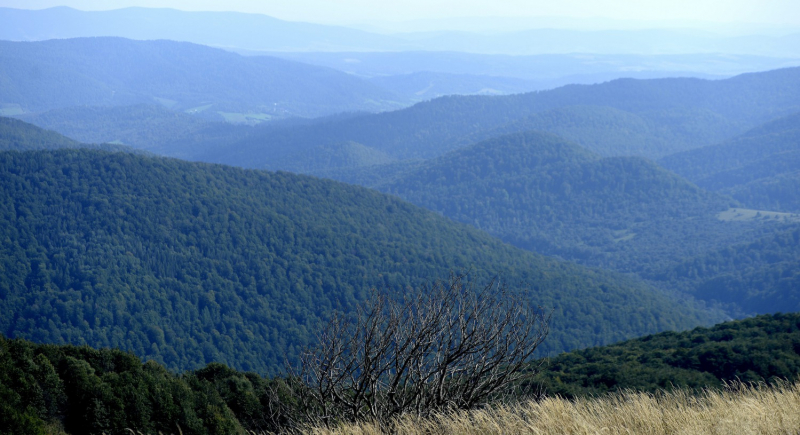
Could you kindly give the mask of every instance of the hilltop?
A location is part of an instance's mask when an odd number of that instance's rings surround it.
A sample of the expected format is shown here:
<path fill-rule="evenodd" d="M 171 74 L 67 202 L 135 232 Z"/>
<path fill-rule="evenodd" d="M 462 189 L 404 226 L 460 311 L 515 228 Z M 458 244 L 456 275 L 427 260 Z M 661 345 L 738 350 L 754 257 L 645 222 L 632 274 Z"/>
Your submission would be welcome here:
<path fill-rule="evenodd" d="M 724 222 L 716 216 L 731 206 L 731 200 L 720 195 L 705 191 L 644 159 L 635 157 L 601 157 L 575 144 L 545 133 L 528 132 L 494 138 L 426 162 L 375 187 L 452 218 L 484 230 L 514 245 L 548 255 L 556 255 L 581 263 L 630 272 L 646 273 L 717 247 L 748 239 L 750 233 L 758 234 L 764 227 L 750 222 Z"/>
<path fill-rule="evenodd" d="M 40 342 L 83 344 L 118 347 L 178 369 L 190 369 L 216 360 L 240 369 L 271 373 L 281 368 L 284 354 L 292 358 L 314 335 L 318 324 L 335 310 L 350 311 L 372 286 L 404 293 L 455 271 L 470 271 L 470 278 L 483 283 L 497 276 L 518 291 L 526 291 L 532 303 L 555 309 L 551 336 L 541 351 L 554 352 L 612 341 L 659 330 L 689 327 L 706 321 L 708 314 L 670 299 L 639 282 L 532 254 L 506 245 L 484 233 L 386 195 L 360 187 L 288 173 L 271 173 L 143 156 L 85 150 L 0 153 L 0 187 L 4 193 L 0 230 L 5 240 L 0 263 L 6 272 L 0 284 L 1 332 L 12 337 L 25 337 Z M 631 303 L 642 308 L 633 313 L 627 311 Z"/>

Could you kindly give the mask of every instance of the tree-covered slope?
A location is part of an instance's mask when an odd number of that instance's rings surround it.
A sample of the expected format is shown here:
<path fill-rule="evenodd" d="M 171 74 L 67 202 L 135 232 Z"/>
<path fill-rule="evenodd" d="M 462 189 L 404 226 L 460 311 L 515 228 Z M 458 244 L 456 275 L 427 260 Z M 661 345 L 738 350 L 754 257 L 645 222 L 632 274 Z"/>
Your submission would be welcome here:
<path fill-rule="evenodd" d="M 788 311 L 800 311 L 800 229 L 795 224 L 794 228 L 781 231 L 750 243 L 734 245 L 715 250 L 697 258 L 688 259 L 673 267 L 652 276 L 652 280 L 667 282 L 702 300 L 724 304 L 731 312 L 749 314 Z"/>
<path fill-rule="evenodd" d="M 795 213 L 800 212 L 800 170 L 788 173 L 780 174 L 755 180 L 742 185 L 734 186 L 722 191 L 753 208 L 764 210 L 771 210 Z"/>
<path fill-rule="evenodd" d="M 653 119 L 644 114 L 640 115 L 606 106 L 565 106 L 536 113 L 512 122 L 497 129 L 481 132 L 464 138 L 460 141 L 465 145 L 501 135 L 535 130 L 552 133 L 574 142 L 605 157 L 616 156 L 640 156 L 650 158 L 656 158 L 682 149 L 691 148 L 703 142 L 707 137 L 716 138 L 737 127 L 732 122 L 721 116 L 688 110 L 683 112 L 678 111 L 662 115 L 671 116 L 673 120 Z M 702 120 L 693 125 L 686 122 L 693 117 L 698 117 Z M 674 128 L 676 123 L 682 128 Z"/>
<path fill-rule="evenodd" d="M 535 381 L 548 394 L 559 394 L 567 397 L 592 395 L 627 389 L 655 392 L 661 389 L 722 387 L 723 382 L 743 381 L 750 382 L 773 381 L 777 379 L 797 379 L 800 375 L 800 313 L 767 315 L 719 324 L 711 328 L 699 328 L 682 333 L 667 332 L 640 338 L 608 346 L 589 349 L 563 354 L 546 361 Z"/>
<path fill-rule="evenodd" d="M 174 110 L 188 110 L 222 120 L 222 116 L 236 114 L 266 119 L 292 116 L 318 116 L 345 111 L 362 110 L 376 111 L 396 107 L 393 94 L 356 77 L 333 70 L 270 57 L 244 57 L 230 52 L 199 45 L 162 40 L 152 41 L 135 41 L 119 38 L 79 38 L 36 42 L 0 42 L 0 102 L 18 104 L 30 113 L 73 106 L 90 105 L 114 106 L 158 102 Z"/>
<path fill-rule="evenodd" d="M 647 160 L 629 157 L 602 158 L 576 145 L 549 134 L 529 132 L 494 138 L 427 162 L 404 176 L 377 188 L 486 231 L 514 245 L 549 255 L 556 255 L 587 264 L 643 273 L 739 240 L 759 227 L 758 223 L 720 221 L 716 216 L 732 204 L 726 197 L 704 191 Z"/>
<path fill-rule="evenodd" d="M 118 150 L 123 151 L 136 152 L 136 150 L 123 146 L 105 143 L 94 143 L 88 144 L 79 142 L 70 138 L 64 136 L 54 131 L 45 130 L 25 122 L 12 118 L 0 117 L 0 151 L 16 150 L 17 151 L 40 150 L 49 150 L 69 148 L 90 148 L 114 151 Z"/>
<path fill-rule="evenodd" d="M 800 184 L 800 112 L 767 123 L 751 130 L 736 138 L 722 143 L 668 156 L 660 160 L 665 167 L 695 182 L 703 188 L 729 194 L 751 208 L 792 212 L 800 211 L 800 192 L 797 188 Z"/>
<path fill-rule="evenodd" d="M 476 96 L 444 97 L 397 111 L 353 118 L 344 121 L 320 124 L 314 127 L 255 135 L 202 155 L 198 159 L 249 167 L 278 169 L 271 164 L 277 157 L 325 144 L 353 141 L 384 152 L 399 160 L 432 158 L 464 146 L 465 137 L 500 128 L 515 121 L 544 111 L 573 106 L 607 107 L 629 113 L 646 120 L 655 134 L 650 140 L 671 140 L 665 152 L 697 147 L 722 141 L 767 121 L 800 110 L 800 68 L 789 68 L 761 73 L 747 74 L 724 80 L 676 79 L 639 80 L 623 79 L 596 85 L 571 85 L 548 91 L 506 96 Z M 579 121 L 591 124 L 590 119 Z"/>
<path fill-rule="evenodd" d="M 39 345 L 20 339 L 13 340 L 0 336 L 0 431 L 6 435 L 122 434 L 134 428 L 145 433 L 165 433 L 186 432 L 196 434 L 244 434 L 244 429 L 213 383 L 205 380 L 202 372 L 179 376 L 153 361 L 143 363 L 137 356 L 114 349 L 99 350 L 86 347 Z M 262 393 L 267 381 L 251 374 L 236 373 L 240 393 L 253 395 L 253 382 Z M 252 404 L 252 397 L 241 397 L 239 403 Z"/>
<path fill-rule="evenodd" d="M 618 277 L 545 258 L 508 246 L 489 236 L 392 197 L 363 188 L 286 173 L 270 173 L 119 153 L 72 150 L 55 152 L 0 153 L 2 269 L 0 288 L 0 333 L 45 342 L 118 347 L 183 370 L 217 360 L 246 370 L 273 371 L 313 337 L 319 322 L 335 310 L 350 311 L 372 285 L 402 293 L 455 271 L 472 270 L 470 277 L 480 284 L 497 275 L 517 289 L 528 289 L 531 302 L 555 309 L 552 331 L 543 350 L 550 352 L 604 343 L 659 330 L 687 327 L 707 320 L 707 315 L 669 300 L 646 287 Z"/>
<path fill-rule="evenodd" d="M 734 138 L 719 144 L 704 147 L 667 156 L 659 160 L 664 167 L 690 180 L 697 181 L 716 174 L 736 169 L 780 153 L 798 150 L 800 142 L 800 113 L 795 113 L 760 125 Z"/>
<path fill-rule="evenodd" d="M 266 379 L 254 373 L 242 373 L 215 362 L 199 370 L 176 375 L 152 361 L 143 364 L 136 356 L 116 350 L 33 343 L 20 339 L 10 339 L 0 336 L 0 430 L 10 435 L 81 433 L 122 433 L 128 429 L 149 433 L 242 434 L 246 431 L 274 433 L 287 428 L 295 405 L 280 395 L 281 379 Z M 797 379 L 800 374 L 800 314 L 778 314 L 730 322 L 680 333 L 670 332 L 652 335 L 612 345 L 567 353 L 532 364 L 541 372 L 533 378 L 532 389 L 551 396 L 582 397 L 626 389 L 653 392 L 683 388 L 690 394 L 692 389 L 721 388 L 724 382 L 742 381 L 753 382 Z"/>
<path fill-rule="evenodd" d="M 249 126 L 210 121 L 185 113 L 173 111 L 157 104 L 139 104 L 130 106 L 83 106 L 49 110 L 45 112 L 20 115 L 15 118 L 34 124 L 39 127 L 54 130 L 76 140 L 86 143 L 122 143 L 132 147 L 171 157 L 188 158 L 201 153 L 204 149 L 244 137 L 254 129 Z"/>
<path fill-rule="evenodd" d="M 355 142 L 345 142 L 341 143 L 322 145 L 285 156 L 275 164 L 279 167 L 294 172 L 315 174 L 323 172 L 357 168 L 366 168 L 393 164 L 395 159 L 385 153 Z"/>
<path fill-rule="evenodd" d="M 0 151 L 13 150 L 25 151 L 27 150 L 46 149 L 73 148 L 79 145 L 79 142 L 64 136 L 54 131 L 44 130 L 28 123 L 11 118 L 4 117 L 0 117 Z"/>

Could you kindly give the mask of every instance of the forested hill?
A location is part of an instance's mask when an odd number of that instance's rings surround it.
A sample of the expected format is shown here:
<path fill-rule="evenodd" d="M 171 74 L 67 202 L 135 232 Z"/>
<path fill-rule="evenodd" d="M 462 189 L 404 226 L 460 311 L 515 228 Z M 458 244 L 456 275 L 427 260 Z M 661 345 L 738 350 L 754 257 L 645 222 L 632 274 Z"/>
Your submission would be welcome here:
<path fill-rule="evenodd" d="M 119 145 L 103 143 L 97 144 L 87 144 L 79 142 L 64 136 L 54 131 L 44 130 L 28 123 L 11 118 L 4 117 L 0 117 L 0 151 L 14 150 L 18 151 L 39 150 L 48 150 L 70 148 L 88 148 L 101 149 L 111 151 L 125 151 L 141 153 L 141 151 Z"/>
<path fill-rule="evenodd" d="M 650 158 L 656 158 L 711 141 L 739 128 L 736 123 L 710 113 L 701 114 L 702 121 L 690 123 L 684 118 L 688 113 L 674 114 L 678 128 L 662 119 L 652 119 L 645 114 L 638 114 L 606 106 L 565 106 L 543 111 L 514 121 L 496 129 L 479 132 L 461 139 L 460 144 L 467 145 L 506 134 L 535 130 L 553 133 L 578 144 L 605 157 L 616 156 L 638 156 Z"/>
<path fill-rule="evenodd" d="M 748 74 L 725 80 L 713 81 L 696 79 L 618 80 L 596 85 L 571 85 L 549 91 L 498 97 L 480 96 L 444 97 L 401 110 L 317 125 L 313 128 L 291 129 L 281 132 L 271 131 L 242 140 L 203 155 L 197 159 L 250 167 L 271 168 L 272 161 L 280 156 L 323 145 L 351 141 L 379 150 L 397 159 L 428 158 L 439 156 L 463 145 L 464 138 L 477 133 L 502 127 L 519 119 L 544 111 L 571 106 L 603 106 L 631 113 L 645 119 L 656 134 L 650 139 L 679 138 L 682 149 L 694 148 L 724 140 L 774 118 L 800 110 L 800 67 L 760 73 Z M 670 148 L 669 153 L 679 149 Z"/>
<path fill-rule="evenodd" d="M 628 157 L 603 158 L 556 136 L 543 133 L 529 132 L 498 137 L 451 153 L 423 164 L 411 172 L 377 188 L 486 231 L 514 245 L 549 255 L 558 255 L 578 262 L 631 272 L 645 273 L 741 239 L 761 225 L 744 222 L 721 222 L 716 215 L 732 206 L 730 199 L 704 191 L 645 159 Z"/>
<path fill-rule="evenodd" d="M 23 151 L 27 150 L 44 149 L 73 148 L 78 146 L 80 143 L 53 131 L 44 130 L 32 125 L 15 119 L 4 117 L 0 117 L 0 150 L 4 151 L 9 150 L 16 150 Z"/>
<path fill-rule="evenodd" d="M 667 282 L 700 299 L 724 304 L 731 313 L 750 315 L 758 313 L 767 313 L 785 311 L 800 311 L 800 229 L 796 226 L 749 243 L 733 245 L 710 252 L 697 258 L 687 259 L 674 267 L 654 275 L 652 279 Z M 800 221 L 800 215 L 794 218 Z"/>
<path fill-rule="evenodd" d="M 756 382 L 797 379 L 800 375 L 800 313 L 791 313 L 760 316 L 680 333 L 668 332 L 636 339 L 608 346 L 583 350 L 560 355 L 546 362 L 542 373 L 535 378 L 536 385 L 549 395 L 576 396 L 587 396 L 628 389 L 655 392 L 663 389 L 722 387 L 724 382 Z"/>
<path fill-rule="evenodd" d="M 708 314 L 683 306 L 631 281 L 538 256 L 504 244 L 486 234 L 378 192 L 341 183 L 285 173 L 270 173 L 160 158 L 85 150 L 0 153 L 0 223 L 2 280 L 0 284 L 0 332 L 11 337 L 24 337 L 40 342 L 115 346 L 163 363 L 174 369 L 194 368 L 216 360 L 238 368 L 266 372 L 281 367 L 285 353 L 291 358 L 313 337 L 319 322 L 335 310 L 351 310 L 373 285 L 402 293 L 457 271 L 471 270 L 470 277 L 478 286 L 497 275 L 515 289 L 528 289 L 531 302 L 555 309 L 551 333 L 543 350 L 549 352 L 605 343 L 660 330 L 682 328 L 711 320 Z"/>
<path fill-rule="evenodd" d="M 173 111 L 155 103 L 126 106 L 89 106 L 71 107 L 15 116 L 16 118 L 47 129 L 55 130 L 71 138 L 86 143 L 123 143 L 134 148 L 146 150 L 157 154 L 189 159 L 209 147 L 217 146 L 221 143 L 244 137 L 254 129 L 249 125 L 236 125 L 220 121 L 216 122 L 200 118 L 186 113 Z"/>
<path fill-rule="evenodd" d="M 659 163 L 689 180 L 698 181 L 716 174 L 740 168 L 773 155 L 793 151 L 800 149 L 800 112 L 798 112 L 766 123 L 758 126 L 737 137 L 721 143 L 675 154 L 660 159 Z"/>
<path fill-rule="evenodd" d="M 63 428 L 66 433 L 122 433 L 133 427 L 140 433 L 173 433 L 177 427 L 184 433 L 216 435 L 251 433 L 279 433 L 298 405 L 273 394 L 281 385 L 281 379 L 266 379 L 254 373 L 245 373 L 214 363 L 196 371 L 175 374 L 152 361 L 142 364 L 136 356 L 113 349 L 35 344 L 21 339 L 10 339 L 0 336 L 0 426 L 9 434 L 42 435 L 54 433 L 53 428 Z M 730 322 L 680 333 L 670 332 L 648 336 L 613 345 L 562 354 L 549 360 L 532 363 L 541 371 L 533 380 L 533 388 L 549 396 L 585 397 L 627 389 L 653 392 L 674 389 L 722 388 L 723 382 L 744 381 L 754 382 L 797 379 L 800 368 L 800 314 L 778 314 Z"/>
<path fill-rule="evenodd" d="M 792 115 L 780 118 L 753 129 L 738 137 L 720 144 L 675 154 L 662 159 L 661 163 L 667 168 L 692 180 L 704 188 L 729 194 L 751 208 L 791 212 L 800 212 L 800 112 Z"/>
<path fill-rule="evenodd" d="M 393 94 L 359 78 L 333 70 L 265 56 L 245 57 L 226 51 L 199 45 L 162 40 L 152 41 L 136 41 L 119 38 L 78 38 L 35 42 L 0 42 L 0 79 L 4 83 L 0 90 L 0 102 L 17 104 L 27 112 L 38 112 L 51 109 L 85 105 L 117 106 L 144 103 L 160 103 L 174 110 L 189 111 L 222 120 L 224 116 L 242 120 L 280 118 L 291 116 L 319 116 L 346 111 L 363 110 L 376 111 L 399 107 Z"/>

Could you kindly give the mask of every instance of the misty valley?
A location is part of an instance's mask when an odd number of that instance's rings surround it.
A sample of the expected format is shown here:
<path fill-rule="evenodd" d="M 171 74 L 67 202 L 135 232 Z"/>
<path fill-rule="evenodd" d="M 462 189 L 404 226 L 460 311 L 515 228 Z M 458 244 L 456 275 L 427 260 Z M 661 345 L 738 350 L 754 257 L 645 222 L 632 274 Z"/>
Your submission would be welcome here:
<path fill-rule="evenodd" d="M 63 7 L 38 10 L 0 9 L 0 434 L 73 434 L 462 433 L 585 433 L 531 429 L 549 413 L 519 407 L 575 406 L 609 399 L 617 411 L 632 400 L 657 401 L 663 409 L 758 395 L 781 405 L 753 413 L 781 415 L 776 434 L 800 421 L 800 212 L 800 70 L 799 33 L 750 40 L 669 30 L 578 31 L 543 28 L 493 34 L 460 32 L 378 33 L 362 29 L 283 21 L 261 15 L 134 8 L 92 13 Z M 688 419 L 712 427 L 746 427 L 743 415 Z M 482 432 L 480 420 L 481 411 L 505 422 Z"/>

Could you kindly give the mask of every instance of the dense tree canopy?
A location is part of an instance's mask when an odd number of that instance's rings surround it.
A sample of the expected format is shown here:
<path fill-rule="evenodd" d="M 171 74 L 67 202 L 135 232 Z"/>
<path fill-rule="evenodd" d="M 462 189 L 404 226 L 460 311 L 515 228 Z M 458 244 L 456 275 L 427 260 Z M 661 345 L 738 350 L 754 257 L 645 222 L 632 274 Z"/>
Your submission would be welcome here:
<path fill-rule="evenodd" d="M 299 417 L 297 403 L 292 401 L 285 378 L 266 379 L 254 373 L 237 371 L 216 362 L 197 370 L 177 375 L 151 360 L 143 364 L 135 355 L 117 350 L 70 346 L 38 345 L 22 339 L 10 339 L 0 336 L 0 432 L 10 435 L 81 433 L 125 433 L 127 428 L 148 433 L 242 434 L 246 431 L 273 431 L 288 427 Z M 654 392 L 663 389 L 721 387 L 723 382 L 736 380 L 755 382 L 797 378 L 800 374 L 800 314 L 777 314 L 746 319 L 680 333 L 667 332 L 607 346 L 566 353 L 550 359 L 533 363 L 540 371 L 530 386 L 541 393 L 570 397 L 594 395 L 625 389 Z"/>
<path fill-rule="evenodd" d="M 560 394 L 568 397 L 591 395 L 628 389 L 654 392 L 661 389 L 721 387 L 723 383 L 738 380 L 745 382 L 758 382 L 779 379 L 796 380 L 800 375 L 800 313 L 761 316 L 717 325 L 712 328 L 700 328 L 681 333 L 667 332 L 607 346 L 566 353 L 545 362 L 535 382 L 548 394 Z"/>
<path fill-rule="evenodd" d="M 549 134 L 529 132 L 494 138 L 426 162 L 376 188 L 486 231 L 517 246 L 550 255 L 556 255 L 586 264 L 639 273 L 650 273 L 712 249 L 752 238 L 776 225 L 758 222 L 722 222 L 716 216 L 736 203 L 727 198 L 701 189 L 642 158 L 626 157 L 602 158 L 575 144 Z"/>
<path fill-rule="evenodd" d="M 532 303 L 555 309 L 551 337 L 542 348 L 550 352 L 610 342 L 644 333 L 696 325 L 708 316 L 628 279 L 559 262 L 507 246 L 488 235 L 389 196 L 363 188 L 286 173 L 271 173 L 118 153 L 78 150 L 0 154 L 0 236 L 3 240 L 0 263 L 4 271 L 0 285 L 0 332 L 12 337 L 24 337 L 39 342 L 83 344 L 118 347 L 178 369 L 191 369 L 216 360 L 244 370 L 274 371 L 281 367 L 285 354 L 291 358 L 314 336 L 319 321 L 337 310 L 350 311 L 372 286 L 402 293 L 455 271 L 472 270 L 471 276 L 485 280 L 497 275 L 519 291 L 526 291 Z"/>

